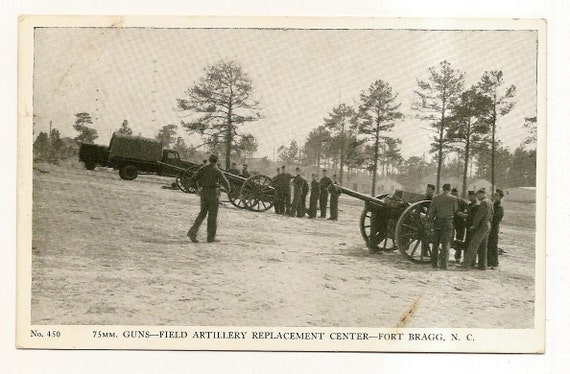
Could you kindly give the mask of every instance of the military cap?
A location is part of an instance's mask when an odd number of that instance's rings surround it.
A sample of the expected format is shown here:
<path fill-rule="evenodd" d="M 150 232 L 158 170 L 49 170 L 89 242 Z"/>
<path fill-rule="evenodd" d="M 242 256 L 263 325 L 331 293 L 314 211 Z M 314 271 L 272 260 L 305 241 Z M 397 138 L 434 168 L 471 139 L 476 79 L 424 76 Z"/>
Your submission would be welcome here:
<path fill-rule="evenodd" d="M 497 195 L 498 194 L 502 197 L 500 198 L 504 197 L 504 192 L 502 190 L 498 189 L 496 191 Z"/>
<path fill-rule="evenodd" d="M 447 183 L 442 186 L 443 190 L 448 191 L 452 190 L 451 189 L 451 185 Z"/>
<path fill-rule="evenodd" d="M 469 191 L 468 192 L 468 196 L 472 196 L 475 195 L 475 192 L 471 190 Z"/>
<path fill-rule="evenodd" d="M 427 187 L 428 188 L 435 190 L 435 185 L 431 184 L 428 184 Z"/>
<path fill-rule="evenodd" d="M 486 189 L 485 188 L 481 188 L 476 192 L 479 193 L 486 193 Z"/>
<path fill-rule="evenodd" d="M 219 158 L 215 155 L 213 154 L 209 156 L 208 161 L 211 163 L 217 163 L 218 159 Z"/>

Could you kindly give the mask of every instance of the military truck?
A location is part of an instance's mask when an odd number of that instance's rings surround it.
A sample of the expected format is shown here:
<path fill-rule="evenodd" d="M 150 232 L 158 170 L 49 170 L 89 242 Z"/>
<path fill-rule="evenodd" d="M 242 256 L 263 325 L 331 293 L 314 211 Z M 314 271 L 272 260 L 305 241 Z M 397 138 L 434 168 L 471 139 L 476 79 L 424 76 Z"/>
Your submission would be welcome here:
<path fill-rule="evenodd" d="M 181 160 L 178 152 L 173 150 L 163 149 L 162 144 L 159 140 L 136 136 L 122 135 L 114 133 L 110 142 L 109 147 L 100 146 L 89 144 L 82 144 L 79 151 L 80 161 L 84 162 L 87 169 L 93 170 L 96 165 L 107 166 L 119 171 L 119 176 L 125 180 L 133 180 L 138 176 L 139 172 L 154 173 L 163 176 L 176 176 L 180 173 L 176 167 L 187 169 L 197 165 L 187 161 Z"/>

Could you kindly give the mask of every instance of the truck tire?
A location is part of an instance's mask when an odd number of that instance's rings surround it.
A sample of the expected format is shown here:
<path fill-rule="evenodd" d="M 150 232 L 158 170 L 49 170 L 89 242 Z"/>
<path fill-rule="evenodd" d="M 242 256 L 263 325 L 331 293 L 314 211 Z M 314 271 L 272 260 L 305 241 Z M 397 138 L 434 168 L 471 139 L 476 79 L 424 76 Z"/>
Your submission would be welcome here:
<path fill-rule="evenodd" d="M 127 165 L 120 168 L 119 172 L 119 176 L 120 174 L 121 179 L 128 180 L 133 180 L 137 177 L 138 173 L 136 166 L 132 165 Z"/>
<path fill-rule="evenodd" d="M 85 168 L 88 170 L 94 171 L 92 170 L 94 170 L 96 166 L 95 163 L 91 162 L 85 162 Z"/>

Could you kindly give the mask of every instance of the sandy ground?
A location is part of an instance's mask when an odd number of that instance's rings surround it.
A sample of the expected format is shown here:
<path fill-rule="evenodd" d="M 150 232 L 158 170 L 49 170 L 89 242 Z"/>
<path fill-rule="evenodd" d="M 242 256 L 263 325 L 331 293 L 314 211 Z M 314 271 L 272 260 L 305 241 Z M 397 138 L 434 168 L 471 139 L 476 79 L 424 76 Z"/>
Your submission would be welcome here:
<path fill-rule="evenodd" d="M 505 203 L 505 218 L 501 229 L 500 246 L 508 253 L 500 257 L 500 269 L 493 271 L 443 271 L 409 262 L 397 252 L 369 254 L 359 233 L 359 217 L 363 204 L 349 196 L 342 196 L 339 222 L 285 217 L 269 212 L 258 213 L 237 209 L 227 201 L 219 212 L 218 243 L 191 243 L 185 235 L 199 208 L 199 196 L 160 188 L 171 183 L 173 179 L 142 175 L 134 181 L 122 181 L 115 172 L 98 169 L 92 172 L 77 167 L 36 165 L 47 173 L 34 170 L 32 264 L 32 324 L 112 324 L 131 325 L 339 326 L 396 327 L 412 308 L 404 324 L 408 327 L 433 327 L 528 328 L 534 325 L 534 204 Z M 205 221 L 198 237 L 205 242 Z"/>

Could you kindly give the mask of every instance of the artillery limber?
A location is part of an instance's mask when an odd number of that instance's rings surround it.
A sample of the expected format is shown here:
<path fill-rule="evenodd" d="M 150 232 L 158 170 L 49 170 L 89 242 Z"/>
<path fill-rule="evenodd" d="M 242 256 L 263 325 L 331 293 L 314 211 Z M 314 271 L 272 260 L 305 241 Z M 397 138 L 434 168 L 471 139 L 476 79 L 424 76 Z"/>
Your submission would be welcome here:
<path fill-rule="evenodd" d="M 433 234 L 428 223 L 428 212 L 431 201 L 426 199 L 423 195 L 401 191 L 397 191 L 392 194 L 383 194 L 375 197 L 362 194 L 340 186 L 342 193 L 366 202 L 360 218 L 360 232 L 370 251 L 374 253 L 384 250 L 393 250 L 398 249 L 405 258 L 417 263 L 430 263 L 433 243 Z M 462 243 L 452 241 L 452 248 Z"/>
<path fill-rule="evenodd" d="M 225 170 L 221 170 L 226 177 L 230 185 L 230 191 L 226 191 L 230 202 L 238 208 L 261 212 L 268 210 L 274 205 L 274 189 L 272 185 L 272 179 L 266 175 L 256 174 L 248 178 L 233 174 Z M 190 181 L 193 175 L 199 170 L 202 165 L 192 163 L 190 167 L 185 168 L 169 166 L 176 169 L 179 173 L 176 179 L 176 183 L 179 189 L 188 193 L 196 193 L 196 187 L 191 185 Z"/>

